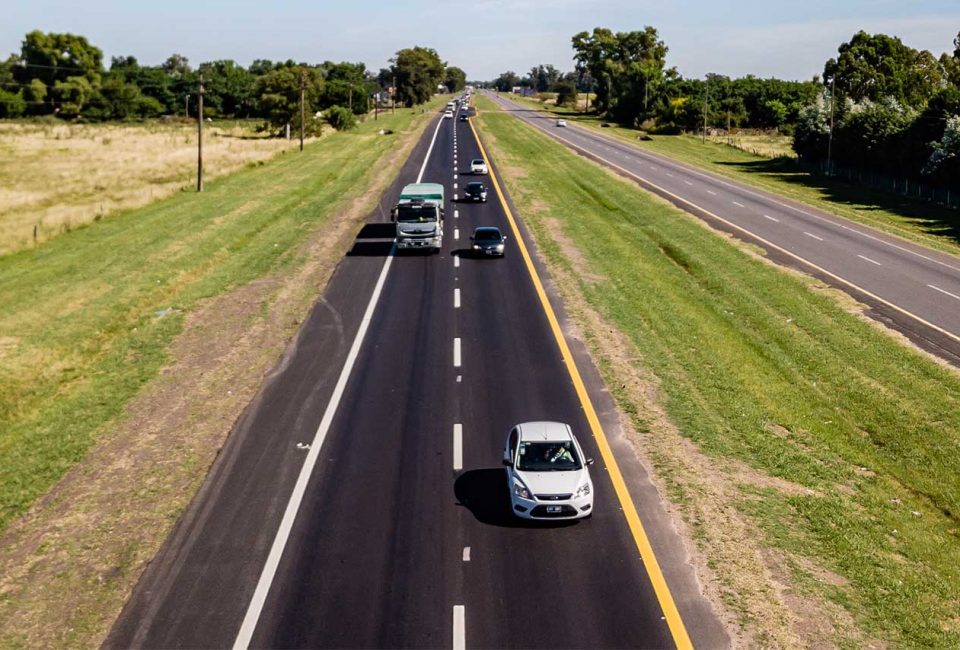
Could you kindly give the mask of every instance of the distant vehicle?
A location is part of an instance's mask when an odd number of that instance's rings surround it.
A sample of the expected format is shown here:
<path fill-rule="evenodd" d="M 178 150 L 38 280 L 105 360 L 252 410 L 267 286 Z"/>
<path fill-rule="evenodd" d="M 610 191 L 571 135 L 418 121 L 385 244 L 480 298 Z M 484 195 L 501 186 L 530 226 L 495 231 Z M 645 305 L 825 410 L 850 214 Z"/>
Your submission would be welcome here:
<path fill-rule="evenodd" d="M 471 249 L 476 254 L 488 256 L 504 257 L 504 246 L 506 238 L 497 227 L 477 227 L 470 239 L 472 243 Z"/>
<path fill-rule="evenodd" d="M 453 113 L 452 110 L 448 109 L 444 112 L 444 118 L 451 118 L 453 117 Z"/>
<path fill-rule="evenodd" d="M 565 120 L 563 119 L 557 119 L 556 122 L 556 127 L 566 127 L 567 125 Z"/>
<path fill-rule="evenodd" d="M 577 519 L 591 516 L 593 509 L 593 488 L 588 469 L 594 459 L 586 458 L 569 425 L 557 422 L 528 422 L 516 425 L 508 435 L 504 449 L 503 462 L 506 468 L 511 510 L 518 517 L 533 519 Z"/>
<path fill-rule="evenodd" d="M 447 108 L 452 110 L 453 109 L 456 107 L 456 102 L 454 101 L 449 101 L 447 104 Z"/>
<path fill-rule="evenodd" d="M 487 198 L 487 190 L 485 186 L 482 182 L 475 181 L 467 183 L 464 194 L 465 200 L 474 201 L 486 202 Z"/>
<path fill-rule="evenodd" d="M 406 185 L 402 190 L 397 206 L 392 210 L 392 216 L 396 223 L 396 244 L 398 249 L 425 249 L 439 252 L 442 246 L 444 209 L 444 188 L 442 184 L 434 183 L 416 183 Z"/>
<path fill-rule="evenodd" d="M 463 112 L 461 112 L 459 116 L 459 121 L 464 122 L 468 121 L 468 117 L 467 113 Z"/>
<path fill-rule="evenodd" d="M 484 175 L 488 173 L 487 163 L 482 159 L 474 159 L 471 161 L 470 170 L 472 174 Z"/>

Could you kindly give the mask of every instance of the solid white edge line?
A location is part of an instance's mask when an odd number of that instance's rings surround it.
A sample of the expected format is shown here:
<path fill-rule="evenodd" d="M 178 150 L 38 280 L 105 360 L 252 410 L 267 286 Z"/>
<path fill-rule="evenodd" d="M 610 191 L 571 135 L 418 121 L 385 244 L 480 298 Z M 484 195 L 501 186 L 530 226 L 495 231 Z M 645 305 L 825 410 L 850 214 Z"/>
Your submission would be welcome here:
<path fill-rule="evenodd" d="M 454 346 L 453 350 L 454 358 L 454 367 L 461 367 L 461 339 L 458 337 L 454 339 Z"/>
<path fill-rule="evenodd" d="M 465 637 L 465 607 L 461 605 L 453 606 L 453 650 L 466 650 Z"/>
<path fill-rule="evenodd" d="M 462 424 L 457 423 L 453 427 L 453 469 L 458 471 L 463 469 L 463 460 L 462 456 L 463 452 L 462 445 Z"/>
<path fill-rule="evenodd" d="M 234 650 L 244 650 L 248 648 L 270 589 L 314 467 L 322 446 L 338 407 L 372 318 L 395 255 L 396 247 L 394 243 L 385 261 L 334 389 L 312 442 L 285 510 L 256 587 L 233 645 Z M 417 179 L 420 183 L 432 151 L 442 120 L 436 128 Z"/>
<path fill-rule="evenodd" d="M 938 287 L 934 285 L 928 284 L 927 286 L 932 289 L 949 296 L 955 299 L 960 300 L 960 296 L 957 295 L 945 290 Z"/>
<path fill-rule="evenodd" d="M 803 230 L 803 234 L 809 237 L 819 241 L 824 241 L 824 239 L 814 234 L 804 231 Z"/>
<path fill-rule="evenodd" d="M 862 255 L 858 254 L 856 256 L 868 262 L 878 266 L 882 266 L 882 264 L 872 259 Z"/>
<path fill-rule="evenodd" d="M 461 304 L 461 297 L 459 288 L 454 288 L 454 308 L 460 308 Z"/>

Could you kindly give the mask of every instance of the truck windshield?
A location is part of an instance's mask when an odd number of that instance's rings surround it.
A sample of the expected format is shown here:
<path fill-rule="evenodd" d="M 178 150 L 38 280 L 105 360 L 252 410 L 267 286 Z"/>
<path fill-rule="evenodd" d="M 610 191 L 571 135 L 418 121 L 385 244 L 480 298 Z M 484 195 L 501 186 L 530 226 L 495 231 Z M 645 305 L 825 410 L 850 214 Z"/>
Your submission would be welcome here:
<path fill-rule="evenodd" d="M 409 205 L 398 205 L 397 221 L 402 222 L 435 222 L 437 219 L 437 210 L 435 206 L 417 205 L 419 206 Z"/>

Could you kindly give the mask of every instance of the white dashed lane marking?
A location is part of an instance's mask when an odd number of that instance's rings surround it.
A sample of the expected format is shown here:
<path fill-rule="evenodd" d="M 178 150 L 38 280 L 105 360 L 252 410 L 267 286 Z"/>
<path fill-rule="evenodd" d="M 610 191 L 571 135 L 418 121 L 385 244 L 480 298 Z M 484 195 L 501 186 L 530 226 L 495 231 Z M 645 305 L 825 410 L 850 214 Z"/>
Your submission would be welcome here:
<path fill-rule="evenodd" d="M 769 220 L 780 223 L 779 222 L 779 219 L 776 218 L 766 214 L 764 214 L 763 217 Z"/>
<path fill-rule="evenodd" d="M 462 424 L 457 423 L 453 427 L 453 469 L 458 471 L 463 469 L 463 460 L 462 456 L 463 452 L 462 443 Z"/>
<path fill-rule="evenodd" d="M 876 261 L 862 255 L 857 254 L 859 255 L 856 256 L 868 262 L 878 266 L 882 266 L 882 264 Z"/>
<path fill-rule="evenodd" d="M 804 231 L 804 233 L 803 234 L 818 241 L 825 241 L 820 237 L 811 233 Z"/>
<path fill-rule="evenodd" d="M 960 296 L 940 288 L 934 285 L 927 284 L 928 287 L 948 296 L 949 296 L 955 299 L 960 300 Z"/>

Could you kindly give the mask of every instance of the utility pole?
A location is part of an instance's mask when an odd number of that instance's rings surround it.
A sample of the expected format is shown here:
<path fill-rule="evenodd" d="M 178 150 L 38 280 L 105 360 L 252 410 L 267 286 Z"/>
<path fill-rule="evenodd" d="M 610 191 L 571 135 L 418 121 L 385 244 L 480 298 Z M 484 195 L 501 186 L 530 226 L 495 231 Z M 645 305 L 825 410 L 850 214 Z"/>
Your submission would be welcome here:
<path fill-rule="evenodd" d="M 706 137 L 708 117 L 709 84 L 709 74 L 705 78 L 705 89 L 704 112 L 704 123 L 702 141 L 704 145 L 706 141 Z"/>
<path fill-rule="evenodd" d="M 832 143 L 834 128 L 835 87 L 835 78 L 836 74 L 834 73 L 831 82 L 830 104 L 831 108 L 830 121 L 830 128 L 828 138 L 827 174 L 828 176 L 832 176 Z"/>
<path fill-rule="evenodd" d="M 301 71 L 300 80 L 300 95 L 299 99 L 300 103 L 300 151 L 303 151 L 304 145 L 304 132 L 305 114 L 304 103 L 305 81 L 304 71 Z"/>
<path fill-rule="evenodd" d="M 391 78 L 391 114 L 395 114 L 396 98 L 396 93 L 395 74 Z"/>
<path fill-rule="evenodd" d="M 203 74 L 202 71 L 199 75 L 198 102 L 198 111 L 197 115 L 198 125 L 198 160 L 197 183 L 197 192 L 203 192 L 203 148 L 202 144 L 203 140 L 203 99 L 204 93 Z"/>

